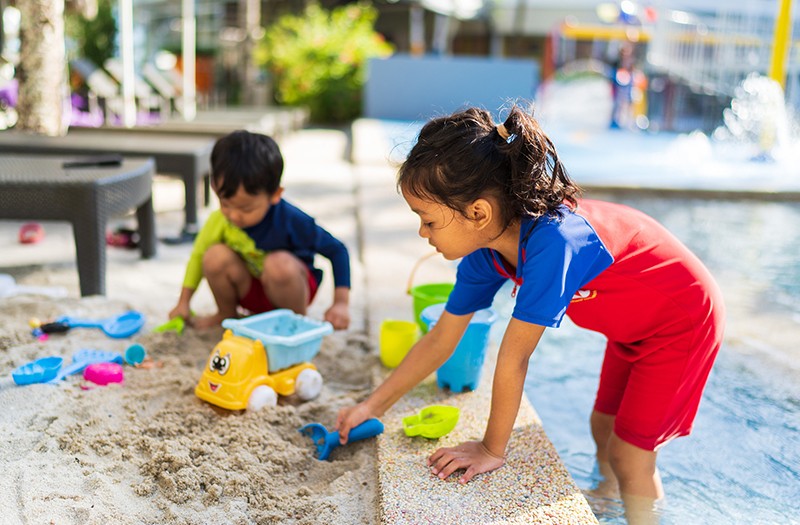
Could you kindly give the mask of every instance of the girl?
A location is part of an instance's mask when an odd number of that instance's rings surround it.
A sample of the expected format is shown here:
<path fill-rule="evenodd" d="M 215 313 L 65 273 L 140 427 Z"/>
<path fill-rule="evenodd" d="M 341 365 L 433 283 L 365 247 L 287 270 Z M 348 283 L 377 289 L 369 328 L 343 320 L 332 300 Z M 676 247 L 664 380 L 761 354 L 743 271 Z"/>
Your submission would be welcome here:
<path fill-rule="evenodd" d="M 455 287 L 436 326 L 418 342 L 398 368 L 364 402 L 340 410 L 336 422 L 343 444 L 352 428 L 368 418 L 382 415 L 391 405 L 448 359 L 466 328 L 473 312 L 490 306 L 494 295 L 508 278 L 514 281 L 515 307 L 498 351 L 488 423 L 482 440 L 436 450 L 427 460 L 432 472 L 443 480 L 461 468 L 460 483 L 504 465 L 504 454 L 520 404 L 529 359 L 546 327 L 558 327 L 565 314 L 578 325 L 604 334 L 608 341 L 591 422 L 600 470 L 615 474 L 622 495 L 659 499 L 664 494 L 656 467 L 657 449 L 673 438 L 689 434 L 706 380 L 722 340 L 724 309 L 720 291 L 699 259 L 653 219 L 633 209 L 615 204 L 579 199 L 579 190 L 567 175 L 553 145 L 532 117 L 515 106 L 504 123 L 496 126 L 488 112 L 474 108 L 427 122 L 399 173 L 398 188 L 421 222 L 419 233 L 447 259 L 460 259 Z"/>

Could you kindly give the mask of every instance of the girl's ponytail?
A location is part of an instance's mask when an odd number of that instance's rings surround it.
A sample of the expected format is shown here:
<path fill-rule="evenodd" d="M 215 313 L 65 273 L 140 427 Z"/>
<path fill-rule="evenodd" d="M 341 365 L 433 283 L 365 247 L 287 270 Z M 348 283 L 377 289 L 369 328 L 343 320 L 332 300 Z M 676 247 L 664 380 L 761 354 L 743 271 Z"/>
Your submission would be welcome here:
<path fill-rule="evenodd" d="M 477 108 L 472 108 L 444 117 L 431 120 L 421 130 L 414 146 L 399 171 L 398 188 L 417 197 L 432 200 L 464 214 L 469 204 L 477 199 L 492 196 L 500 201 L 499 209 L 504 228 L 524 217 L 537 217 L 557 210 L 565 202 L 575 207 L 579 189 L 569 178 L 556 153 L 555 147 L 533 118 L 515 105 L 503 123 L 495 124 L 489 111 Z"/>
<path fill-rule="evenodd" d="M 569 177 L 557 154 L 555 146 L 543 131 L 536 120 L 517 106 L 513 106 L 504 122 L 497 127 L 509 134 L 508 138 L 500 143 L 499 147 L 510 159 L 509 183 L 509 197 L 517 203 L 523 215 L 532 216 L 540 216 L 556 209 L 564 202 L 576 207 L 580 190 Z"/>

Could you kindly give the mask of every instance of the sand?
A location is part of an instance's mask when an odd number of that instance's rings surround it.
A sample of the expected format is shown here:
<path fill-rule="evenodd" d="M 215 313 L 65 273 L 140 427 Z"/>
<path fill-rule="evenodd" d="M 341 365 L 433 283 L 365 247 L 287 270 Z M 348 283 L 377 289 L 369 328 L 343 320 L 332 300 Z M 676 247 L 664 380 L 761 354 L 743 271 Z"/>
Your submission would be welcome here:
<path fill-rule="evenodd" d="M 128 339 L 110 339 L 97 329 L 76 329 L 43 342 L 33 339 L 27 322 L 32 316 L 48 321 L 60 315 L 101 318 L 127 311 L 132 305 L 102 297 L 57 300 L 28 296 L 0 299 L 0 428 L 4 429 L 0 447 L 0 523 L 71 524 L 236 524 L 299 523 L 369 524 L 377 522 L 375 440 L 349 444 L 334 451 L 331 461 L 318 461 L 310 439 L 296 432 L 301 425 L 316 421 L 332 428 L 338 408 L 361 399 L 368 393 L 376 358 L 366 338 L 354 332 L 338 332 L 325 338 L 319 355 L 314 359 L 326 382 L 319 398 L 305 403 L 291 397 L 281 399 L 278 406 L 255 412 L 228 412 L 196 398 L 193 391 L 208 355 L 223 331 L 152 333 L 152 329 L 165 319 L 150 318 L 142 331 Z M 58 385 L 15 386 L 9 373 L 15 368 L 40 357 L 59 355 L 67 359 L 81 347 L 122 352 L 133 342 L 141 343 L 160 367 L 145 369 L 125 366 L 125 383 L 87 389 L 79 373 Z"/>

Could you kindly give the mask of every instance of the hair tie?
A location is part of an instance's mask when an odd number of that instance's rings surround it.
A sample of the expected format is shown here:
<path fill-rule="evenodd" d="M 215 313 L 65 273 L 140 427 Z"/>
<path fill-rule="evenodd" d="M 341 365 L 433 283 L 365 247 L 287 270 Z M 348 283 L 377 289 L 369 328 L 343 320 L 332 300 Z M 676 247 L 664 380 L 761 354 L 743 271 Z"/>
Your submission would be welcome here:
<path fill-rule="evenodd" d="M 500 124 L 495 127 L 498 134 L 503 140 L 508 141 L 510 134 L 507 130 L 504 124 Z"/>

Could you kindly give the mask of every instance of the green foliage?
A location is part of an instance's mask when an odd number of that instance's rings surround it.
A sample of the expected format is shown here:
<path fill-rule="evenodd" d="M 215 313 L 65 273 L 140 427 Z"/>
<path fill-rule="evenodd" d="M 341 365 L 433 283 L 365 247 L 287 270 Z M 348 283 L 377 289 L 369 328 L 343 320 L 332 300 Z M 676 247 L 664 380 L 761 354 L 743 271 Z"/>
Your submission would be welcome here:
<path fill-rule="evenodd" d="M 106 60 L 114 55 L 115 43 L 117 32 L 117 24 L 112 12 L 112 0 L 98 0 L 98 12 L 94 19 L 88 20 L 76 13 L 69 14 L 66 19 L 66 35 L 76 42 L 78 47 L 77 54 L 90 60 L 96 65 L 102 67 Z"/>
<path fill-rule="evenodd" d="M 320 122 L 342 122 L 361 115 L 361 93 L 366 77 L 366 65 L 369 58 L 388 56 L 393 49 L 373 27 L 378 12 L 369 4 L 348 4 L 328 12 L 316 4 L 309 5 L 303 13 L 284 15 L 267 29 L 254 59 L 260 64 L 266 65 L 272 75 L 276 101 L 289 105 L 302 105 L 309 108 L 312 120 Z"/>

